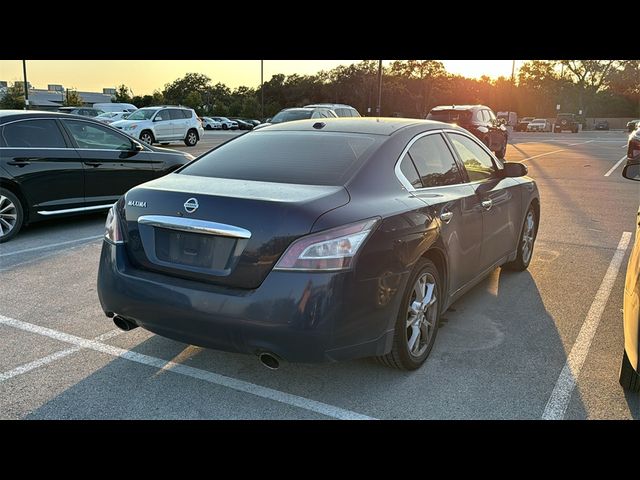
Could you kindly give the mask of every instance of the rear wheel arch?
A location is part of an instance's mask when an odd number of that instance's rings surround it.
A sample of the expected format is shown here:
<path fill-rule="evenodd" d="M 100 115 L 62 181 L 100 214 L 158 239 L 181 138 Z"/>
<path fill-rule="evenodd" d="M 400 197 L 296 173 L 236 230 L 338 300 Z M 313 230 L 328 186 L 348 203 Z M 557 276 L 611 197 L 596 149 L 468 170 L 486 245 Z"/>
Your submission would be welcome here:
<path fill-rule="evenodd" d="M 0 188 L 2 188 L 11 191 L 18 199 L 21 203 L 22 208 L 24 217 L 23 224 L 24 225 L 28 224 L 30 215 L 30 205 L 27 199 L 22 190 L 18 184 L 10 180 L 3 178 L 0 184 Z"/>
<path fill-rule="evenodd" d="M 447 305 L 448 301 L 449 286 L 448 263 L 445 253 L 439 247 L 431 247 L 421 256 L 432 261 L 436 267 L 440 276 L 440 281 L 443 288 L 442 296 L 444 300 L 441 304 L 441 308 L 443 308 Z"/>

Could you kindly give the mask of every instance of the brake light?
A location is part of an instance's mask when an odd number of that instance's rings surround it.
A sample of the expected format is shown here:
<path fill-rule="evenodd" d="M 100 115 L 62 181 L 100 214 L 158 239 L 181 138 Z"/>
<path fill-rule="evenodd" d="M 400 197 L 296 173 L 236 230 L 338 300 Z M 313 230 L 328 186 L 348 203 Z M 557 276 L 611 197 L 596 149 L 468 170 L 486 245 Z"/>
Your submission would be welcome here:
<path fill-rule="evenodd" d="M 335 271 L 350 269 L 353 265 L 353 259 L 380 219 L 375 218 L 312 234 L 301 238 L 295 241 L 290 245 L 274 267 L 275 270 Z"/>
<path fill-rule="evenodd" d="M 116 244 L 123 243 L 123 239 L 120 228 L 118 215 L 114 205 L 109 210 L 105 224 L 105 239 L 111 243 Z"/>

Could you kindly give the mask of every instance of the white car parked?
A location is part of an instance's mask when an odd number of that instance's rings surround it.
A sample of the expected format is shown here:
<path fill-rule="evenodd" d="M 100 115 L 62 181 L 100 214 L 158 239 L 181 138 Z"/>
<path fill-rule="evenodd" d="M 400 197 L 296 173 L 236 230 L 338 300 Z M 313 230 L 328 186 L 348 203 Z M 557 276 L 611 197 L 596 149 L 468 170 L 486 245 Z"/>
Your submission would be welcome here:
<path fill-rule="evenodd" d="M 551 132 L 551 123 L 546 119 L 542 119 L 538 118 L 528 123 L 527 127 L 527 131 L 531 132 L 534 131 L 547 132 Z"/>
<path fill-rule="evenodd" d="M 213 119 L 214 118 L 208 117 L 201 117 L 202 119 L 203 128 L 206 130 L 212 130 L 222 129 L 222 123 Z"/>
<path fill-rule="evenodd" d="M 129 115 L 128 119 L 115 122 L 110 125 L 119 129 L 131 136 L 149 144 L 158 143 L 167 143 L 178 140 L 183 141 L 188 146 L 195 146 L 199 140 L 204 134 L 204 130 L 194 110 L 186 107 L 166 106 L 159 107 L 147 107 L 139 109 Z"/>
<path fill-rule="evenodd" d="M 238 129 L 238 123 L 229 119 L 225 117 L 209 117 L 211 118 L 215 121 L 220 122 L 222 125 L 222 129 L 225 130 L 230 129 L 234 129 L 232 130 Z"/>
<path fill-rule="evenodd" d="M 132 112 L 124 112 L 106 112 L 98 115 L 95 119 L 107 124 L 113 123 L 117 121 L 126 119 L 130 114 Z"/>

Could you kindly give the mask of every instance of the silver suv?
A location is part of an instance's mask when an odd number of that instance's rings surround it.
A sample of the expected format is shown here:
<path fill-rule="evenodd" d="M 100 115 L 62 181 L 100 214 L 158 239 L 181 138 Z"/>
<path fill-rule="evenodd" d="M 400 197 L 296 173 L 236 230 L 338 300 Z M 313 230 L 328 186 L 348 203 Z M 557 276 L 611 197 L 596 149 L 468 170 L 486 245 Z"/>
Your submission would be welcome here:
<path fill-rule="evenodd" d="M 204 134 L 204 129 L 194 110 L 186 107 L 168 106 L 148 107 L 139 109 L 129 115 L 128 119 L 115 122 L 110 125 L 119 129 L 131 136 L 148 144 L 159 143 L 168 143 L 172 141 L 183 141 L 188 146 L 195 146 Z"/>
<path fill-rule="evenodd" d="M 305 108 L 315 108 L 319 107 L 332 109 L 338 117 L 359 117 L 361 116 L 357 110 L 353 107 L 349 105 L 343 104 L 322 103 L 320 104 L 305 105 Z"/>

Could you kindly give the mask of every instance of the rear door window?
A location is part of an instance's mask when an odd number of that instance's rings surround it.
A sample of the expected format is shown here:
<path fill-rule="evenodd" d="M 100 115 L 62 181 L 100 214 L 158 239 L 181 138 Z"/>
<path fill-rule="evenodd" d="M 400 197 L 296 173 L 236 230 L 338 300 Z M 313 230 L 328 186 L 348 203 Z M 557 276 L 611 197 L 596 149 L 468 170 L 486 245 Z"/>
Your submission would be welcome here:
<path fill-rule="evenodd" d="M 173 120 L 184 120 L 185 117 L 180 109 L 169 109 L 168 111 L 170 119 Z"/>
<path fill-rule="evenodd" d="M 2 129 L 3 144 L 9 147 L 55 148 L 66 148 L 67 146 L 63 136 L 55 120 L 51 119 L 39 119 L 37 120 L 28 120 L 15 122 L 5 125 Z"/>
<path fill-rule="evenodd" d="M 440 134 L 431 134 L 423 137 L 414 142 L 408 152 L 408 156 L 411 158 L 420 177 L 424 187 L 433 187 L 458 184 L 462 182 L 459 170 L 454 157 L 443 138 Z"/>
<path fill-rule="evenodd" d="M 282 183 L 317 185 L 343 185 L 384 140 L 386 136 L 329 132 L 314 132 L 284 131 L 278 132 L 258 131 L 248 135 L 244 135 L 226 143 L 206 154 L 179 171 L 180 174 L 211 177 Z"/>

